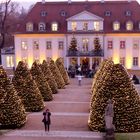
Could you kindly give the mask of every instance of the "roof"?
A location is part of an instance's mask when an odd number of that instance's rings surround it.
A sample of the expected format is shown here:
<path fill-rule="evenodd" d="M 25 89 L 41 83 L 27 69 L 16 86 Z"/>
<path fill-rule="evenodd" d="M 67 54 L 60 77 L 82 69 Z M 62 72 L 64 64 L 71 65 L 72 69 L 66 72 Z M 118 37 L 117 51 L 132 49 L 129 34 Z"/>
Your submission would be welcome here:
<path fill-rule="evenodd" d="M 112 23 L 115 21 L 119 21 L 121 24 L 121 28 L 119 32 L 118 30 L 118 34 L 120 32 L 126 33 L 127 32 L 135 32 L 133 33 L 139 32 L 138 25 L 140 21 L 140 6 L 138 2 L 136 1 L 130 1 L 132 2 L 124 1 L 106 1 L 102 3 L 101 1 L 85 1 L 83 2 L 71 2 L 70 4 L 67 2 L 45 2 L 45 4 L 42 4 L 42 2 L 37 2 L 28 14 L 24 21 L 18 30 L 19 33 L 26 33 L 26 24 L 27 22 L 31 22 L 33 23 L 35 28 L 34 29 L 33 33 L 39 33 L 38 30 L 38 23 L 41 22 L 45 22 L 47 27 L 47 31 L 44 33 L 52 33 L 51 30 L 51 23 L 55 21 L 58 22 L 59 26 L 59 31 L 56 33 L 67 33 L 67 19 L 71 18 L 73 16 L 82 12 L 86 10 L 87 11 L 95 15 L 104 19 L 104 33 L 110 33 L 114 32 L 112 29 Z M 132 31 L 126 31 L 125 27 L 125 23 L 128 21 L 133 21 L 134 25 L 134 30 Z M 127 16 L 126 17 L 125 12 L 129 10 L 132 12 L 132 16 Z M 47 12 L 47 16 L 42 17 L 40 14 L 43 10 Z M 111 16 L 105 16 L 105 11 L 109 11 L 111 12 Z M 66 16 L 61 16 L 59 12 L 64 11 L 66 12 Z"/>

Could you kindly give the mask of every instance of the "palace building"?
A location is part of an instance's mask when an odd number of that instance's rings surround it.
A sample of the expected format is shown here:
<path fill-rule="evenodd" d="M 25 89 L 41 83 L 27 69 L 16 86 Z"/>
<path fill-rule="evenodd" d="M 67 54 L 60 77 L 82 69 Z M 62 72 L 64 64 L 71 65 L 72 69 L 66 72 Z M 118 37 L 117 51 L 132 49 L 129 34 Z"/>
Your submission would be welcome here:
<path fill-rule="evenodd" d="M 79 64 L 87 64 L 91 69 L 94 63 L 99 63 L 103 60 L 107 58 L 111 58 L 115 63 L 121 63 L 128 69 L 136 70 L 140 69 L 140 6 L 138 2 L 134 0 L 116 1 L 88 1 L 74 2 L 70 0 L 66 2 L 49 2 L 42 0 L 42 2 L 37 2 L 30 11 L 24 21 L 20 26 L 14 36 L 15 44 L 15 67 L 20 60 L 25 60 L 30 68 L 32 64 L 36 59 L 42 63 L 43 59 L 48 60 L 51 58 L 55 60 L 59 57 L 63 58 L 66 69 L 70 65 Z M 73 38 L 76 40 L 77 50 L 75 51 L 71 51 L 70 48 Z M 98 43 L 99 48 L 95 48 Z"/>

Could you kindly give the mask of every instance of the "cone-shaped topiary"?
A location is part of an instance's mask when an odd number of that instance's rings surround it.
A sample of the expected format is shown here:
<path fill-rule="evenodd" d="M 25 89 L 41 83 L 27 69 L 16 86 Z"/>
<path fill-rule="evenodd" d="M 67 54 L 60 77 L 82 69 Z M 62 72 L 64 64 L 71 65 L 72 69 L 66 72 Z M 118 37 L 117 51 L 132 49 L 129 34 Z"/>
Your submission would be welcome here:
<path fill-rule="evenodd" d="M 41 68 L 45 78 L 47 81 L 51 89 L 53 94 L 57 93 L 58 91 L 58 89 L 57 84 L 53 75 L 49 67 L 49 64 L 44 60 L 41 66 Z"/>
<path fill-rule="evenodd" d="M 136 89 L 134 85 L 130 79 L 129 75 L 124 67 L 120 64 L 116 64 L 113 69 L 112 76 L 111 75 L 112 89 L 113 93 L 112 97 L 115 102 L 114 104 L 114 108 L 115 112 L 114 119 L 115 128 L 117 132 L 140 132 L 140 98 L 139 94 Z"/>
<path fill-rule="evenodd" d="M 13 79 L 13 83 L 15 87 L 18 92 L 18 94 L 22 100 L 23 103 L 25 107 L 26 111 L 39 111 L 43 109 L 44 107 L 43 98 L 35 82 L 32 77 L 32 76 L 25 63 L 21 61 L 18 64 L 18 65 L 15 71 Z"/>
<path fill-rule="evenodd" d="M 101 87 L 97 86 L 98 90 L 94 93 L 94 98 L 92 94 L 91 105 L 91 107 L 89 119 L 88 123 L 91 130 L 95 131 L 101 131 L 105 129 L 105 123 L 104 118 L 105 108 L 107 104 L 108 99 L 112 98 L 114 101 L 114 117 L 115 131 L 118 132 L 136 132 L 140 131 L 140 98 L 133 84 L 130 79 L 128 74 L 124 67 L 120 64 L 118 64 L 110 67 L 110 71 L 107 70 L 109 69 L 103 70 L 108 74 L 103 74 L 106 75 L 104 80 L 103 81 Z"/>
<path fill-rule="evenodd" d="M 31 70 L 30 70 L 34 80 L 35 80 L 38 87 L 41 93 L 44 100 L 45 101 L 49 101 L 53 99 L 52 92 L 50 87 L 46 79 L 45 78 L 43 73 L 39 65 L 40 64 L 37 64 L 36 60 L 32 65 Z"/>
<path fill-rule="evenodd" d="M 88 123 L 90 128 L 90 129 L 94 131 L 94 130 L 103 131 L 104 127 L 104 109 L 106 105 L 107 100 L 110 98 L 110 94 L 111 94 L 109 79 L 111 78 L 110 75 L 112 71 L 113 67 L 113 65 L 114 65 L 112 61 L 110 63 L 109 61 L 105 67 L 104 68 L 104 72 L 103 70 L 102 74 L 98 79 L 98 81 L 97 81 L 95 86 L 94 87 L 93 92 L 91 97 L 90 108 L 90 114 Z"/>
<path fill-rule="evenodd" d="M 50 59 L 50 66 L 49 64 L 50 68 L 50 69 L 54 77 L 56 82 L 59 89 L 64 88 L 65 84 L 65 83 L 60 72 L 58 68 L 52 59 L 51 61 Z"/>
<path fill-rule="evenodd" d="M 24 125 L 26 121 L 26 116 L 25 109 L 23 105 L 21 100 L 17 94 L 17 92 L 7 76 L 6 72 L 5 71 L 1 66 L 0 69 L 0 95 L 3 95 L 1 96 L 0 96 L 2 100 L 0 100 L 0 118 L 1 128 L 7 128 L 9 129 L 14 128 L 18 128 Z"/>
<path fill-rule="evenodd" d="M 56 63 L 57 66 L 63 78 L 66 85 L 69 84 L 70 81 L 69 78 L 68 74 L 64 66 L 62 58 L 58 58 L 55 63 Z"/>

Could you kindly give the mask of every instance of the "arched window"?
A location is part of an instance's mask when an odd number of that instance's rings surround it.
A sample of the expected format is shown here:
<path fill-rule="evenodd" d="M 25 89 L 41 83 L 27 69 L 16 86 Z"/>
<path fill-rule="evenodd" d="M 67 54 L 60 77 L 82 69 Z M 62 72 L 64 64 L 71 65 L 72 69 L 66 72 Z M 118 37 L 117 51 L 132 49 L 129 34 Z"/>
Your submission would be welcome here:
<path fill-rule="evenodd" d="M 53 22 L 51 26 L 52 31 L 58 31 L 58 23 L 57 22 Z"/>
<path fill-rule="evenodd" d="M 127 23 L 126 21 L 126 30 L 130 31 L 133 30 L 133 22 L 132 21 L 128 21 Z"/>
<path fill-rule="evenodd" d="M 114 23 L 113 21 L 113 30 L 116 31 L 120 30 L 120 22 L 119 21 L 115 21 Z"/>
<path fill-rule="evenodd" d="M 29 32 L 33 31 L 33 23 L 32 22 L 28 22 L 26 25 L 26 31 L 30 31 Z"/>
<path fill-rule="evenodd" d="M 38 25 L 39 32 L 40 31 L 45 31 L 46 30 L 46 26 L 44 22 L 40 22 Z"/>

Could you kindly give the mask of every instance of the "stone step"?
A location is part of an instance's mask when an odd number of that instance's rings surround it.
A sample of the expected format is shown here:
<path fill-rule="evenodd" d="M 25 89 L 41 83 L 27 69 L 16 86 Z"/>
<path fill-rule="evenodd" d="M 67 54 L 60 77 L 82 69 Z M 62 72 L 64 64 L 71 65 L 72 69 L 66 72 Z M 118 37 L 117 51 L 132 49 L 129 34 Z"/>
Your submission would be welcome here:
<path fill-rule="evenodd" d="M 50 138 L 57 138 L 57 140 L 60 138 L 61 140 L 61 138 L 65 138 L 67 140 L 68 138 L 72 138 L 74 140 L 78 138 L 79 139 L 90 140 L 88 139 L 97 140 L 103 140 L 103 138 L 104 134 L 102 133 L 94 132 L 88 131 L 90 132 L 80 131 L 54 131 L 46 132 L 42 130 L 16 130 L 17 131 L 12 131 L 8 133 L 7 133 L 3 135 L 9 137 L 10 135 L 10 138 L 17 136 L 20 137 L 32 137 L 36 138 L 37 137 L 42 139 L 43 138 L 47 138 L 47 140 Z"/>
<path fill-rule="evenodd" d="M 88 124 L 88 119 L 89 113 L 74 113 L 64 112 L 66 113 L 62 112 L 52 112 L 51 119 L 51 124 L 50 129 L 54 131 L 54 130 L 58 130 L 65 131 L 63 130 L 74 131 L 89 131 Z M 42 112 L 37 112 L 39 113 L 35 112 L 37 113 L 32 113 L 28 114 L 28 119 L 26 125 L 22 128 L 20 129 L 25 130 L 33 130 L 31 129 L 38 130 L 44 130 L 44 126 L 42 122 L 43 117 Z"/>
<path fill-rule="evenodd" d="M 45 103 L 46 107 L 50 109 L 52 113 L 53 112 L 63 112 L 61 111 L 65 112 L 69 112 L 67 111 L 71 112 L 80 113 L 85 112 L 89 112 L 89 109 L 87 109 L 89 106 L 89 102 L 71 102 L 67 101 L 63 102 L 59 102 L 53 101 L 55 102 L 47 102 Z"/>

